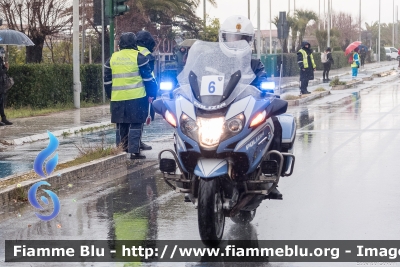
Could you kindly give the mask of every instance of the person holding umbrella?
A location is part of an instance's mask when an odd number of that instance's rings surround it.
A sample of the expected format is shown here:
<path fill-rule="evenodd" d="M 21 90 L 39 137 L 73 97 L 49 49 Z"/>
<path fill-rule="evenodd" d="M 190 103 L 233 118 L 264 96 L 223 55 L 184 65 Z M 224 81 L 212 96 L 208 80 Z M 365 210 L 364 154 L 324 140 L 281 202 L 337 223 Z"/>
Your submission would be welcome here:
<path fill-rule="evenodd" d="M 361 46 L 360 55 L 361 62 L 361 66 L 363 67 L 365 63 L 365 59 L 366 57 L 367 51 L 364 46 Z"/>
<path fill-rule="evenodd" d="M 360 57 L 358 53 L 359 49 L 357 46 L 355 49 L 354 47 L 353 60 L 351 65 L 352 71 L 352 79 L 355 79 L 357 77 L 358 73 L 358 69 L 360 65 Z"/>
<path fill-rule="evenodd" d="M 0 115 L 1 117 L 0 126 L 10 125 L 14 124 L 13 123 L 7 120 L 5 113 L 4 105 L 6 94 L 5 81 L 4 79 L 7 71 L 9 67 L 8 62 L 5 62 L 5 52 L 4 48 L 0 46 Z"/>

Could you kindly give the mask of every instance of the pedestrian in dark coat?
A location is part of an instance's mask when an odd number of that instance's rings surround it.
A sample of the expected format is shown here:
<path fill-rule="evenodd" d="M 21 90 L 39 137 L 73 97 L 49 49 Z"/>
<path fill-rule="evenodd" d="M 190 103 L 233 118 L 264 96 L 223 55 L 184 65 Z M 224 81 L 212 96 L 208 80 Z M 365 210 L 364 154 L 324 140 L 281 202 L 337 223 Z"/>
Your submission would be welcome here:
<path fill-rule="evenodd" d="M 300 69 L 300 88 L 301 94 L 310 94 L 307 89 L 309 81 L 314 79 L 314 72 L 316 69 L 316 65 L 314 61 L 311 48 L 310 43 L 303 41 L 302 43 L 302 47 L 297 53 L 298 64 Z"/>
<path fill-rule="evenodd" d="M 154 39 L 150 33 L 148 31 L 142 30 L 143 31 L 139 31 L 136 35 L 137 39 L 137 43 L 138 49 L 142 54 L 146 56 L 149 61 L 149 64 L 152 71 L 154 71 L 154 66 L 155 58 L 152 54 L 154 48 L 156 44 Z M 148 52 L 145 50 L 147 48 Z"/>
<path fill-rule="evenodd" d="M 8 62 L 5 62 L 5 51 L 3 47 L 0 47 L 0 115 L 1 117 L 0 126 L 10 125 L 14 124 L 13 123 L 7 120 L 5 113 L 5 106 L 4 108 L 6 96 L 5 79 L 9 66 Z"/>
<path fill-rule="evenodd" d="M 334 64 L 334 61 L 332 56 L 331 49 L 330 47 L 327 47 L 325 52 L 326 54 L 326 62 L 323 62 L 323 82 L 328 82 L 330 81 L 329 76 L 329 72 L 331 68 L 331 65 Z"/>
<path fill-rule="evenodd" d="M 157 84 L 152 74 L 148 59 L 137 50 L 136 37 L 134 33 L 128 32 L 121 35 L 119 43 L 119 47 L 120 51 L 115 52 L 105 65 L 104 82 L 106 94 L 111 100 L 111 122 L 117 124 L 116 139 L 117 146 L 121 145 L 125 151 L 131 154 L 131 159 L 143 159 L 146 157 L 140 154 L 140 149 L 147 149 L 141 141 L 143 126 L 148 114 L 148 106 L 152 101 L 156 95 L 157 89 Z"/>
<path fill-rule="evenodd" d="M 154 39 L 150 33 L 148 31 L 142 30 L 143 31 L 139 31 L 136 35 L 137 39 L 137 46 L 139 51 L 149 60 L 149 64 L 154 77 L 154 70 L 155 58 L 152 53 L 154 48 L 156 44 Z M 151 105 L 150 111 L 150 115 L 152 120 L 154 121 L 154 119 L 155 113 L 153 108 Z"/>

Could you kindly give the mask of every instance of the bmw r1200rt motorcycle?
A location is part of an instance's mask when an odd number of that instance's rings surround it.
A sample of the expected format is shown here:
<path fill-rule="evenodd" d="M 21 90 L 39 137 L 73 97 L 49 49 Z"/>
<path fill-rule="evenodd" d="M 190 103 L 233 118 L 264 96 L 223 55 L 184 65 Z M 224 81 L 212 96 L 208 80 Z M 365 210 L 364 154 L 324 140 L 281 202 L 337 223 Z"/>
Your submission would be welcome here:
<path fill-rule="evenodd" d="M 264 199 L 268 199 L 271 192 L 277 185 L 281 176 L 288 176 L 292 175 L 295 159 L 293 152 L 296 125 L 293 117 L 285 114 L 287 107 L 287 102 L 264 90 L 265 84 L 259 89 L 249 84 L 256 78 L 250 66 L 251 52 L 239 57 L 227 57 L 220 49 L 218 43 L 197 41 L 191 48 L 185 68 L 178 77 L 179 87 L 174 90 L 166 84 L 160 84 L 160 89 L 172 89 L 163 93 L 161 98 L 153 102 L 154 110 L 163 116 L 168 123 L 175 128 L 174 139 L 175 150 L 162 150 L 159 155 L 160 169 L 167 184 L 177 192 L 186 193 L 186 200 L 192 202 L 198 210 L 198 225 L 201 238 L 205 245 L 217 245 L 223 236 L 225 217 L 229 217 L 236 223 L 247 224 L 254 218 L 257 208 Z M 275 131 L 272 116 L 278 118 L 282 131 Z M 248 45 L 245 41 L 237 41 L 237 50 Z M 173 159 L 163 157 L 167 151 L 173 154 Z M 282 137 L 274 138 L 274 132 L 282 133 Z M 275 140 L 282 141 L 278 147 L 274 145 Z"/>

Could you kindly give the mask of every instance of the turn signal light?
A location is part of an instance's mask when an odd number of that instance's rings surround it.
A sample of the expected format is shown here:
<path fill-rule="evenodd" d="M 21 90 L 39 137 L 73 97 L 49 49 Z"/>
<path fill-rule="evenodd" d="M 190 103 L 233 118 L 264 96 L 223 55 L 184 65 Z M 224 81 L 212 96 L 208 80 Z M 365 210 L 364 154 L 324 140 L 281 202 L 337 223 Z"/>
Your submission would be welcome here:
<path fill-rule="evenodd" d="M 258 125 L 265 121 L 266 116 L 266 112 L 265 110 L 261 113 L 260 113 L 251 121 L 250 126 L 251 127 L 257 126 Z"/>
<path fill-rule="evenodd" d="M 169 124 L 173 126 L 174 127 L 176 127 L 177 123 L 176 125 L 176 121 L 173 115 L 167 110 L 165 113 L 165 118 Z"/>

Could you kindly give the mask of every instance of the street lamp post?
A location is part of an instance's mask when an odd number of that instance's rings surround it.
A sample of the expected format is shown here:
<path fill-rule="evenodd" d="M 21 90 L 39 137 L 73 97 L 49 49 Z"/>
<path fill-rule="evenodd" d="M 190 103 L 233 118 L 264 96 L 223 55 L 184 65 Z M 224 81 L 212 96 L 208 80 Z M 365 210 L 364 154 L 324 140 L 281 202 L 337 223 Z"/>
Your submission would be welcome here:
<path fill-rule="evenodd" d="M 248 0 L 248 18 L 250 21 L 250 0 Z"/>
<path fill-rule="evenodd" d="M 272 17 L 271 4 L 271 0 L 269 0 L 270 17 L 270 29 L 269 33 L 270 37 L 269 35 L 270 39 L 270 54 L 272 54 Z"/>
<path fill-rule="evenodd" d="M 261 53 L 260 49 L 261 47 L 261 38 L 260 21 L 260 0 L 257 0 L 257 26 L 258 30 L 257 35 L 257 59 L 260 59 Z"/>
<path fill-rule="evenodd" d="M 330 47 L 330 34 L 331 20 L 330 15 L 331 17 L 330 11 L 331 13 L 330 6 L 331 8 L 330 3 L 331 0 L 328 0 L 328 18 L 327 22 L 328 20 L 327 31 L 327 47 Z"/>
<path fill-rule="evenodd" d="M 393 17 L 392 32 L 392 43 L 393 45 L 391 46 L 395 47 L 394 37 L 395 33 L 394 29 L 395 17 L 395 11 L 394 0 L 393 1 Z"/>
<path fill-rule="evenodd" d="M 381 11 L 380 13 L 381 9 L 381 0 L 379 0 L 379 21 L 378 36 L 378 45 L 377 43 L 378 49 L 378 62 L 380 62 L 380 47 L 381 39 L 380 41 L 381 35 L 381 27 L 380 23 L 381 25 L 380 21 Z"/>
<path fill-rule="evenodd" d="M 206 0 L 203 0 L 203 15 L 204 23 L 204 27 L 206 27 Z"/>
<path fill-rule="evenodd" d="M 362 38 L 361 35 L 361 30 L 362 32 L 361 27 L 361 0 L 359 0 L 359 40 L 362 41 L 361 38 Z"/>
<path fill-rule="evenodd" d="M 74 102 L 74 107 L 78 109 L 80 108 L 80 99 L 81 85 L 79 73 L 80 73 L 79 56 L 79 0 L 73 0 L 73 80 Z"/>

